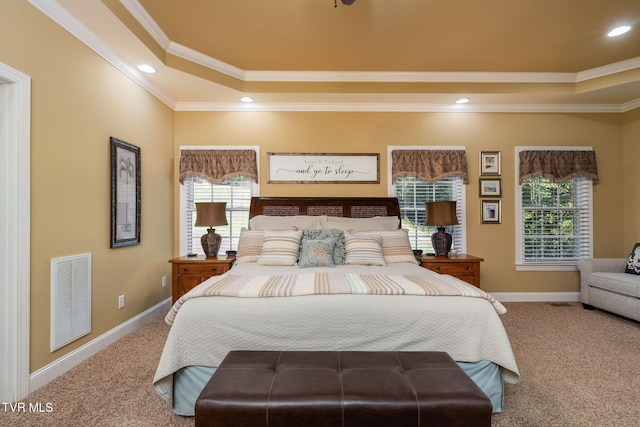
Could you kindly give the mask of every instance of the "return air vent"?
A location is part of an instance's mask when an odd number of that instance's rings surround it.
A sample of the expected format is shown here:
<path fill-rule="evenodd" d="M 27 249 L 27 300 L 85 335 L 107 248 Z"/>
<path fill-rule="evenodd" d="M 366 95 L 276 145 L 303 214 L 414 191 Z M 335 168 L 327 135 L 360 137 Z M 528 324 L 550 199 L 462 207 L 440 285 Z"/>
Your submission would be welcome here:
<path fill-rule="evenodd" d="M 51 351 L 54 351 L 91 332 L 91 253 L 67 257 L 52 259 L 51 264 Z"/>

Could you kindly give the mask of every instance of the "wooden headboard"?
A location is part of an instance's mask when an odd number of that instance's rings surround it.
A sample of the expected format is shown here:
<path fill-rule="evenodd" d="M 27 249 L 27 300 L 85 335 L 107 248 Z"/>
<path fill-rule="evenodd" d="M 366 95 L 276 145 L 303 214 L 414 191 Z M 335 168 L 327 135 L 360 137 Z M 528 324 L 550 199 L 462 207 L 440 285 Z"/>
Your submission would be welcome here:
<path fill-rule="evenodd" d="M 284 216 L 299 215 L 324 215 L 340 217 L 365 218 L 380 216 L 395 216 L 400 218 L 400 211 L 397 198 L 382 197 L 259 197 L 252 197 L 249 216 L 251 218 L 257 215 Z"/>

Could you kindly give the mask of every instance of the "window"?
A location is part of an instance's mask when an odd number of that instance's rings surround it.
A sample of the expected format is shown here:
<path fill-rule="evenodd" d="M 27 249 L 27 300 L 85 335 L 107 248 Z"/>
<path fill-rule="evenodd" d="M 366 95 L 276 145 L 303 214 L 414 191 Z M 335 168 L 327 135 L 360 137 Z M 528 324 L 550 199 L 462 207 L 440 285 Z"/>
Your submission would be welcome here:
<path fill-rule="evenodd" d="M 464 187 L 462 178 L 456 177 L 443 179 L 434 183 L 424 182 L 412 177 L 404 177 L 395 179 L 393 186 L 395 195 L 398 199 L 400 207 L 402 227 L 409 230 L 409 236 L 413 249 L 420 249 L 427 253 L 435 253 L 431 241 L 431 236 L 436 230 L 436 226 L 425 226 L 425 202 L 455 200 L 459 225 L 447 227 L 447 232 L 452 233 L 453 241 L 452 248 L 457 248 L 461 253 L 467 249 L 464 240 L 464 226 L 465 222 L 464 213 Z"/>
<path fill-rule="evenodd" d="M 222 236 L 220 251 L 221 255 L 228 250 L 236 250 L 241 228 L 248 226 L 250 201 L 253 194 L 253 180 L 249 178 L 231 178 L 220 184 L 212 184 L 203 179 L 191 176 L 184 179 L 185 209 L 185 225 L 186 253 L 204 254 L 200 241 L 202 235 L 207 233 L 207 228 L 194 226 L 196 219 L 195 202 L 226 201 L 227 218 L 229 225 L 215 227 L 216 232 Z"/>
<path fill-rule="evenodd" d="M 553 269 L 574 269 L 579 259 L 592 257 L 592 179 L 580 176 L 560 182 L 539 175 L 523 179 L 517 190 L 517 227 L 518 233 L 517 260 L 518 270 Z"/>
<path fill-rule="evenodd" d="M 180 220 L 180 254 L 193 253 L 205 255 L 200 240 L 207 231 L 207 227 L 195 227 L 196 215 L 195 202 L 226 202 L 226 208 L 228 225 L 215 227 L 216 232 L 222 236 L 220 254 L 228 250 L 236 250 L 241 229 L 248 226 L 251 197 L 259 195 L 259 186 L 256 181 L 258 169 L 258 149 L 254 147 L 223 148 L 197 147 L 195 148 L 183 148 L 181 152 L 181 178 L 180 195 L 181 199 Z M 201 176 L 211 177 L 208 181 Z M 251 158 L 255 151 L 255 159 Z"/>

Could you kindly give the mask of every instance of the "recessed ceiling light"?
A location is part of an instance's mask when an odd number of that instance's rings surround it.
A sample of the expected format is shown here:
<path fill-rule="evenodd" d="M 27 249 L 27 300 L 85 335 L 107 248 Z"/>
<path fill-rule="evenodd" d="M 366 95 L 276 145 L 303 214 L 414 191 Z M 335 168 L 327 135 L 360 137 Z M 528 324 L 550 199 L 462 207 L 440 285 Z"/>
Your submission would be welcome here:
<path fill-rule="evenodd" d="M 608 32 L 607 35 L 609 37 L 614 37 L 619 36 L 626 33 L 631 30 L 632 26 L 628 25 L 624 25 L 615 28 Z"/>
<path fill-rule="evenodd" d="M 151 73 L 156 73 L 156 69 L 153 67 L 149 65 L 145 64 L 142 64 L 138 66 L 138 69 L 143 72 L 153 74 Z"/>
<path fill-rule="evenodd" d="M 460 98 L 455 101 L 457 105 L 458 104 L 465 104 L 469 102 L 470 100 L 470 98 Z"/>
<path fill-rule="evenodd" d="M 253 103 L 254 101 L 254 99 L 250 97 L 246 96 L 245 96 L 240 99 L 242 103 Z"/>

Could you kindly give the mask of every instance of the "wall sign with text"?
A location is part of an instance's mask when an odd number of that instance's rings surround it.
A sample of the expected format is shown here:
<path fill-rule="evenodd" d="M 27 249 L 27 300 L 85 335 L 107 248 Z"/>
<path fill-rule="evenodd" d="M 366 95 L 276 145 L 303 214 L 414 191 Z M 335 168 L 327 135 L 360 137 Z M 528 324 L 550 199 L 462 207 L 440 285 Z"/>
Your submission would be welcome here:
<path fill-rule="evenodd" d="M 268 153 L 269 183 L 379 183 L 379 153 L 351 153 L 347 154 L 339 153 L 332 154 L 316 153 Z"/>

